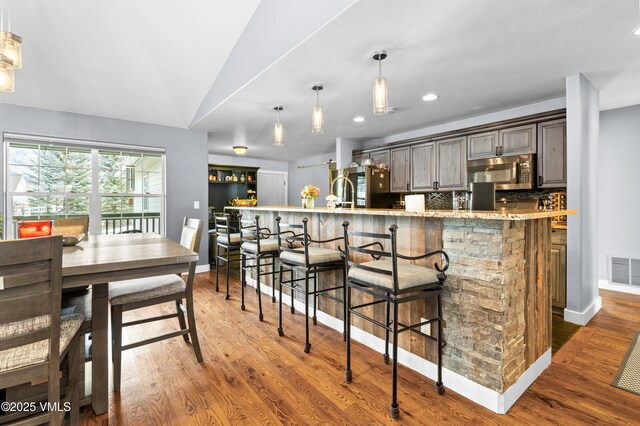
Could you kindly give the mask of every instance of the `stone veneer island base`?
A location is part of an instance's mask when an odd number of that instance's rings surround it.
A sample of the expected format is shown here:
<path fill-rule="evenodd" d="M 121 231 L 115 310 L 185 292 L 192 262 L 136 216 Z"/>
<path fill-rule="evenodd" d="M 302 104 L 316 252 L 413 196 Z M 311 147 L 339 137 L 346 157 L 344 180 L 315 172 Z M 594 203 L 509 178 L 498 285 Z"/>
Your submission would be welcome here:
<path fill-rule="evenodd" d="M 398 225 L 397 240 L 399 254 L 416 255 L 440 249 L 448 253 L 451 264 L 448 271 L 443 298 L 444 338 L 445 342 L 443 382 L 446 387 L 498 413 L 505 413 L 510 407 L 551 362 L 551 291 L 550 287 L 551 217 L 576 213 L 575 211 L 547 212 L 533 210 L 500 212 L 446 211 L 406 212 L 402 210 L 354 209 L 305 209 L 281 207 L 237 208 L 245 219 L 260 215 L 260 223 L 275 232 L 275 218 L 280 215 L 283 223 L 300 223 L 306 216 L 312 238 L 324 240 L 343 235 L 342 221 L 350 221 L 350 229 L 379 233 L 387 232 L 391 224 Z M 436 344 L 414 333 L 402 333 L 399 338 L 399 362 L 432 379 L 436 377 Z M 383 353 L 384 334 L 381 328 L 354 316 L 352 320 L 352 338 Z M 342 332 L 343 317 L 340 304 L 321 298 L 318 320 Z M 407 303 L 399 312 L 401 323 L 416 323 L 436 306 L 429 301 Z M 329 286 L 342 279 L 339 273 L 322 274 L 320 287 Z M 384 304 L 366 308 L 380 321 L 384 321 Z M 354 304 L 365 303 L 367 295 L 359 295 Z M 353 358 L 354 376 L 358 374 L 358 359 Z M 266 278 L 262 286 L 270 286 L 270 281 Z M 432 263 L 413 262 L 432 267 Z M 302 309 L 304 301 L 295 301 Z M 340 244 L 330 243 L 329 248 Z"/>

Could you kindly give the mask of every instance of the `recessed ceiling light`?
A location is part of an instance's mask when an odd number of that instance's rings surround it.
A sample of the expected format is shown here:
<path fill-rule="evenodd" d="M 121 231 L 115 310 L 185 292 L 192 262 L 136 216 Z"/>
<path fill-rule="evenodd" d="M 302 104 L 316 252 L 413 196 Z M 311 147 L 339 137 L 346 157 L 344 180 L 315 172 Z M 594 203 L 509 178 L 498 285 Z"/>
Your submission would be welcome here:
<path fill-rule="evenodd" d="M 433 93 L 429 93 L 422 97 L 423 101 L 433 101 L 437 99 L 438 97 L 439 96 Z"/>
<path fill-rule="evenodd" d="M 634 35 L 639 36 L 640 36 L 640 27 L 636 28 L 634 31 Z"/>
<path fill-rule="evenodd" d="M 353 118 L 353 121 L 357 123 L 360 123 L 365 121 L 365 118 L 360 116 Z"/>

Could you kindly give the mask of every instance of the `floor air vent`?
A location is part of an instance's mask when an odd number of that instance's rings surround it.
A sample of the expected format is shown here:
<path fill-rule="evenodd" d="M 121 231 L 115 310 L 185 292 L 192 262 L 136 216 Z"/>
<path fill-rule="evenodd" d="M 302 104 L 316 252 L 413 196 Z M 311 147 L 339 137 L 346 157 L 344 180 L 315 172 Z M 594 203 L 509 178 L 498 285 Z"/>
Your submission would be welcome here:
<path fill-rule="evenodd" d="M 629 285 L 637 286 L 640 287 L 640 260 L 612 256 L 610 259 L 611 283 Z"/>

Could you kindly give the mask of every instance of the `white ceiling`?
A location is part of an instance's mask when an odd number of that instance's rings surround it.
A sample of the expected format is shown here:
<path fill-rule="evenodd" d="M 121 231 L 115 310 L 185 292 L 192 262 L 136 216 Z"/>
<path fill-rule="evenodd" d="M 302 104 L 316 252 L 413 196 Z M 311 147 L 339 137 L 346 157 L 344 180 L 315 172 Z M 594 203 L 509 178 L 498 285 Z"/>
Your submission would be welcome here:
<path fill-rule="evenodd" d="M 5 13 L 10 12 L 13 32 L 23 37 L 23 68 L 16 71 L 16 92 L 0 94 L 0 102 L 40 108 L 173 126 L 186 128 L 258 5 L 260 0 L 192 0 L 186 1 L 164 0 L 5 0 Z"/>
<path fill-rule="evenodd" d="M 209 152 L 230 155 L 233 144 L 249 145 L 248 156 L 276 160 L 293 160 L 333 151 L 336 137 L 375 138 L 544 100 L 564 96 L 564 76 L 583 72 L 600 90 L 601 110 L 640 103 L 640 38 L 631 33 L 640 23 L 637 0 L 454 0 L 363 0 L 357 1 L 333 0 L 325 14 L 326 24 L 307 37 L 293 31 L 287 52 L 269 59 L 257 42 L 254 48 L 261 61 L 253 76 L 223 88 L 224 100 L 209 108 L 202 100 L 216 88 L 216 80 L 237 43 L 253 27 L 253 33 L 268 36 L 270 31 L 284 33 L 282 16 L 276 16 L 270 26 L 251 18 L 276 4 L 257 0 L 191 0 L 186 3 L 166 0 L 4 0 L 11 5 L 12 29 L 23 38 L 24 68 L 16 72 L 16 93 L 0 93 L 0 102 L 187 128 L 194 121 L 194 128 L 209 132 Z M 383 74 L 389 78 L 389 99 L 398 112 L 375 118 L 371 111 L 371 82 L 378 70 L 370 55 L 377 49 L 386 49 L 390 56 L 383 62 Z M 310 88 L 317 81 L 326 84 L 320 99 L 325 108 L 325 134 L 311 135 L 310 118 L 315 95 Z M 284 104 L 285 148 L 273 148 L 272 131 L 276 104 Z M 295 0 L 309 7 L 302 11 L 288 7 L 294 0 L 278 0 L 279 10 L 292 10 L 290 19 L 302 21 L 315 0 Z M 436 102 L 425 103 L 420 98 L 429 91 L 441 95 Z M 363 124 L 352 123 L 357 114 L 367 118 Z M 204 117 L 195 114 L 204 105 Z"/>

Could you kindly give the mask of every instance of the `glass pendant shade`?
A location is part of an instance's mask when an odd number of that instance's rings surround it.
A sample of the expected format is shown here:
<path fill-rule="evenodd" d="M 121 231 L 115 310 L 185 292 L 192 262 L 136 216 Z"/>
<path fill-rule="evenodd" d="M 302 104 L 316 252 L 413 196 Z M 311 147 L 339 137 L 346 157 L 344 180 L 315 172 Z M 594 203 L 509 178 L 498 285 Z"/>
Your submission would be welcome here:
<path fill-rule="evenodd" d="M 323 107 L 320 105 L 316 105 L 313 107 L 312 118 L 312 134 L 323 134 Z"/>
<path fill-rule="evenodd" d="M 13 69 L 22 69 L 22 59 L 21 48 L 22 38 L 10 32 L 6 31 L 0 31 L 0 53 L 4 55 L 13 61 Z"/>
<path fill-rule="evenodd" d="M 12 60 L 2 54 L 0 54 L 0 92 L 14 92 L 14 72 Z"/>
<path fill-rule="evenodd" d="M 374 80 L 372 84 L 373 88 L 373 115 L 385 115 L 388 111 L 387 83 L 386 77 L 380 76 Z"/>
<path fill-rule="evenodd" d="M 245 146 L 233 146 L 233 151 L 238 155 L 244 155 L 248 150 L 249 149 Z"/>
<path fill-rule="evenodd" d="M 274 146 L 279 147 L 284 145 L 283 142 L 283 125 L 279 121 L 275 123 L 274 130 Z"/>

